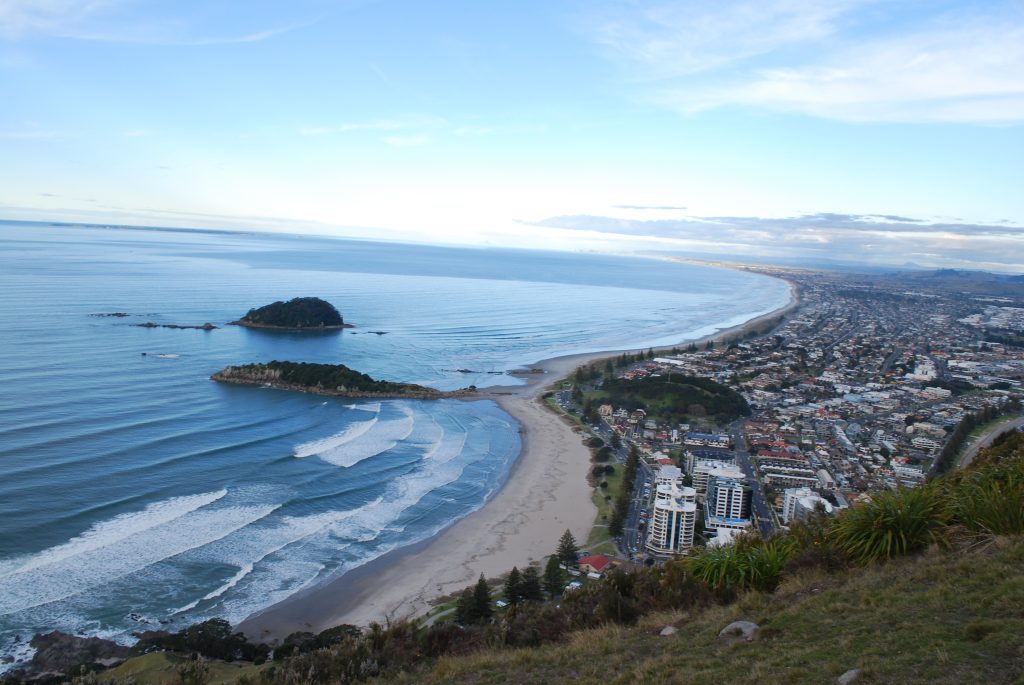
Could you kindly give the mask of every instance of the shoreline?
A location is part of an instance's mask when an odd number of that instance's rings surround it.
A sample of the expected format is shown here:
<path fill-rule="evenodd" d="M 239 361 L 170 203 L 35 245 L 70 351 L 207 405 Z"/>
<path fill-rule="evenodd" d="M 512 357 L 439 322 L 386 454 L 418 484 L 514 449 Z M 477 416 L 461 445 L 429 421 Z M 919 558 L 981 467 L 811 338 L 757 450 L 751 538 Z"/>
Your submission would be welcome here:
<path fill-rule="evenodd" d="M 275 642 L 296 631 L 318 632 L 343 623 L 358 625 L 422 616 L 432 608 L 432 600 L 461 591 L 481 575 L 494 579 L 514 567 L 542 562 L 545 556 L 555 551 L 561 533 L 568 528 L 579 542 L 586 541 L 595 522 L 597 510 L 591 499 L 593 489 L 587 482 L 592 457 L 577 427 L 545 405 L 542 395 L 581 365 L 609 358 L 633 349 L 570 354 L 543 360 L 516 374 L 527 379 L 525 385 L 483 387 L 464 400 L 492 399 L 520 424 L 521 450 L 505 482 L 483 506 L 423 541 L 388 552 L 367 563 L 298 593 L 247 618 L 236 627 L 254 640 Z M 779 308 L 698 338 L 654 348 L 657 353 L 677 347 L 745 336 L 768 322 L 777 325 L 800 305 L 799 289 L 789 281 L 789 301 Z"/>

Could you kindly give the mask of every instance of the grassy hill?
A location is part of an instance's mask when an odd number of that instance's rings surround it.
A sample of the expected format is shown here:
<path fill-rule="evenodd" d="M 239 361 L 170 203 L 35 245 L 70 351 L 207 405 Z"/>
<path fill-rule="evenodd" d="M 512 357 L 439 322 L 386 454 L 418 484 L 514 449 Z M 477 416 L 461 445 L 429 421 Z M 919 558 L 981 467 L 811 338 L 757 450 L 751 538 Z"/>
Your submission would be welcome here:
<path fill-rule="evenodd" d="M 751 593 L 733 605 L 713 607 L 697 613 L 671 613 L 645 617 L 634 627 L 611 626 L 573 634 L 568 644 L 537 648 L 486 652 L 466 657 L 440 659 L 431 669 L 373 682 L 430 684 L 551 683 L 777 683 L 787 685 L 830 683 L 849 669 L 862 668 L 859 683 L 1024 683 L 1024 539 L 1000 538 L 983 550 L 958 555 L 936 552 L 838 576 L 814 574 L 785 581 L 775 594 Z M 728 646 L 716 638 L 721 629 L 734 620 L 752 620 L 762 628 L 760 640 Z M 668 623 L 679 628 L 674 636 L 662 637 L 657 634 Z"/>
<path fill-rule="evenodd" d="M 135 683 L 139 685 L 176 685 L 182 682 L 182 675 L 179 671 L 181 664 L 187 661 L 189 657 L 163 652 L 158 652 L 140 656 L 129 660 L 117 667 L 94 676 L 96 683 Z M 240 680 L 257 682 L 262 667 L 245 662 L 235 662 L 231 663 L 215 660 L 209 660 L 204 662 L 208 669 L 205 678 L 201 678 L 206 685 L 233 684 Z"/>

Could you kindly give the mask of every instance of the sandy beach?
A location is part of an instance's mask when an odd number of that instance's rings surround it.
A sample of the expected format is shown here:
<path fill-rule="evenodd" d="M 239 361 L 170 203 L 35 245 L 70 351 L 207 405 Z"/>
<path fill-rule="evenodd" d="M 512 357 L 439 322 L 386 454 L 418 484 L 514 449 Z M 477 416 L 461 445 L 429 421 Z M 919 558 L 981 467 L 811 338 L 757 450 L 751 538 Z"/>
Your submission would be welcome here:
<path fill-rule="evenodd" d="M 590 464 L 590 452 L 568 420 L 547 408 L 541 396 L 548 388 L 582 364 L 622 352 L 618 350 L 560 357 L 531 366 L 540 372 L 527 374 L 525 386 L 485 388 L 478 393 L 478 399 L 493 399 L 521 425 L 522 450 L 505 485 L 483 508 L 460 520 L 429 541 L 394 552 L 306 592 L 302 592 L 245 620 L 239 627 L 251 638 L 271 642 L 298 630 L 317 632 L 342 623 L 359 625 L 422 615 L 430 609 L 432 599 L 462 590 L 481 575 L 496 577 L 516 566 L 523 567 L 553 552 L 562 533 L 569 528 L 579 542 L 586 540 L 597 515 L 586 479 Z M 798 304 L 798 294 L 792 287 L 790 302 L 782 308 L 695 341 L 680 341 L 680 346 L 742 335 L 791 312 Z"/>

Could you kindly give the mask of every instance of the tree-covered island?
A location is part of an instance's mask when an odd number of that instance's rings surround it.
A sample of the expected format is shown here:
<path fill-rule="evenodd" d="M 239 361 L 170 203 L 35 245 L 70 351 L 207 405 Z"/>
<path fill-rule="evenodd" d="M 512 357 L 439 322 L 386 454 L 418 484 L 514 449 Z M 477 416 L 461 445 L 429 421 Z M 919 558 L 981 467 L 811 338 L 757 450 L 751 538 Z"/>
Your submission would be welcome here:
<path fill-rule="evenodd" d="M 331 330 L 351 327 L 351 324 L 345 324 L 342 316 L 333 305 L 317 297 L 300 297 L 286 301 L 279 301 L 257 308 L 250 309 L 241 319 L 229 323 L 252 328 L 292 330 Z"/>
<path fill-rule="evenodd" d="M 264 363 L 230 366 L 212 375 L 211 379 L 220 382 L 248 385 L 270 386 L 279 389 L 325 395 L 348 397 L 432 399 L 465 395 L 468 391 L 444 392 L 419 385 L 376 380 L 368 375 L 341 365 L 280 361 Z"/>

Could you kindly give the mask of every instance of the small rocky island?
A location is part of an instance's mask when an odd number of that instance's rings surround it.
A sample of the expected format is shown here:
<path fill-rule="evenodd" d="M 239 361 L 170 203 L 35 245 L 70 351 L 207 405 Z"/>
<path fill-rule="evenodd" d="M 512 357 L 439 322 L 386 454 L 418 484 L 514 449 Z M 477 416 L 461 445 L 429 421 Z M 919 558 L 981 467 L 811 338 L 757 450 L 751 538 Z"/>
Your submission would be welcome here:
<path fill-rule="evenodd" d="M 286 301 L 278 301 L 262 307 L 251 309 L 240 319 L 229 324 L 253 328 L 296 331 L 317 330 L 334 330 L 351 327 L 351 324 L 345 324 L 342 316 L 333 305 L 317 297 L 301 297 Z"/>
<path fill-rule="evenodd" d="M 367 398 L 389 398 L 434 399 L 464 396 L 473 391 L 469 390 L 446 392 L 418 385 L 376 380 L 371 377 L 340 364 L 335 365 L 299 362 L 273 361 L 267 363 L 230 366 L 212 375 L 211 380 L 236 384 L 265 386 L 286 390 L 333 396 Z"/>

